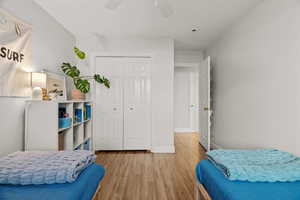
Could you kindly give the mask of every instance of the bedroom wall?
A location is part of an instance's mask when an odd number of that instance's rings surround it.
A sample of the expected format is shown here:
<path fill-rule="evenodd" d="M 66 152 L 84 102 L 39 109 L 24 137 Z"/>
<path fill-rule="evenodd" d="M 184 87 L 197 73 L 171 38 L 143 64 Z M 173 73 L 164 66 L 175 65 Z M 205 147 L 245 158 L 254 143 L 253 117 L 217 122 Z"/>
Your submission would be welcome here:
<path fill-rule="evenodd" d="M 193 50 L 195 51 L 183 50 L 175 50 L 175 66 L 176 68 L 176 64 L 187 63 L 191 63 L 195 64 L 196 62 L 197 64 L 199 63 L 203 60 L 204 54 L 203 56 L 203 51 L 198 50 L 200 51 Z M 179 67 L 183 67 L 185 66 L 181 66 Z"/>
<path fill-rule="evenodd" d="M 300 136 L 300 62 L 299 58 L 300 52 L 300 0 L 267 0 L 259 5 L 246 16 L 229 29 L 212 47 L 207 50 L 207 55 L 211 55 L 213 63 L 214 85 L 215 85 L 214 94 L 215 120 L 213 132 L 215 136 L 214 142 L 217 146 L 225 148 L 277 148 L 291 152 L 300 155 L 300 150 L 299 146 Z"/>
<path fill-rule="evenodd" d="M 15 16 L 18 17 L 28 23 L 32 24 L 33 28 L 32 48 L 33 52 L 33 60 L 32 71 L 39 71 L 43 69 L 54 71 L 58 71 L 62 62 L 70 62 L 77 63 L 72 50 L 76 42 L 76 41 L 74 36 L 66 30 L 46 12 L 31 0 L 22 1 L 18 0 L 0 0 L 0 7 L 8 11 Z M 1 126 L 0 133 L 1 137 L 0 142 L 0 156 L 23 149 L 24 119 L 24 112 L 25 98 L 8 98 L 0 97 L 0 128 Z"/>
<path fill-rule="evenodd" d="M 170 153 L 174 152 L 174 141 L 173 108 L 173 93 L 174 71 L 174 41 L 171 39 L 157 39 L 153 40 L 141 39 L 111 39 L 107 38 L 101 41 L 97 38 L 89 36 L 77 36 L 79 47 L 89 53 L 96 52 L 117 52 L 150 54 L 153 56 L 152 77 L 152 142 L 153 152 L 162 153 Z M 83 64 L 88 66 L 88 62 Z"/>

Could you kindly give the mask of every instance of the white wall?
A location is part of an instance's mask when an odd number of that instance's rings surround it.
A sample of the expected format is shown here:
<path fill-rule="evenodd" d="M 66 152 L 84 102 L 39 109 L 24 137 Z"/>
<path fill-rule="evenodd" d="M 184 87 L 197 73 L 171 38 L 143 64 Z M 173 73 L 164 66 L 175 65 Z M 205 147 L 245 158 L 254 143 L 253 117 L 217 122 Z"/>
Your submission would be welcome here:
<path fill-rule="evenodd" d="M 17 17 L 33 25 L 33 41 L 32 45 L 33 53 L 33 62 L 32 71 L 39 71 L 43 69 L 54 71 L 58 71 L 62 62 L 70 62 L 77 63 L 72 50 L 75 44 L 75 38 L 72 34 L 68 32 L 48 14 L 35 3 L 30 0 L 23 1 L 17 0 L 0 0 L 0 7 L 5 9 Z M 24 120 L 24 99 L 6 98 L 0 97 L 0 109 L 1 113 L 0 118 L 0 126 L 1 128 L 0 133 L 1 137 L 0 142 L 0 156 L 16 151 L 22 150 L 23 146 Z"/>
<path fill-rule="evenodd" d="M 104 52 L 108 52 L 139 53 L 150 54 L 153 56 L 152 77 L 152 152 L 174 152 L 174 136 L 173 129 L 174 131 L 173 120 L 173 93 L 174 71 L 174 41 L 170 39 L 159 39 L 155 40 L 133 39 L 124 40 L 112 39 L 106 39 L 105 41 L 101 42 L 94 37 L 90 36 L 78 37 L 78 47 L 79 47 L 89 53 L 101 51 Z"/>
<path fill-rule="evenodd" d="M 184 51 L 176 50 L 175 53 L 175 65 L 178 64 L 186 63 L 195 64 L 199 64 L 203 59 L 203 51 Z M 181 66 L 179 67 L 183 67 L 185 66 Z"/>
<path fill-rule="evenodd" d="M 207 52 L 208 55 L 212 55 L 214 80 L 215 88 L 214 94 L 215 120 L 214 131 L 216 144 L 225 148 L 277 148 L 292 152 L 300 155 L 300 149 L 299 145 L 300 137 L 300 62 L 299 58 L 300 52 L 300 0 L 266 0 L 258 6 L 245 17 L 237 23 L 212 47 Z"/>

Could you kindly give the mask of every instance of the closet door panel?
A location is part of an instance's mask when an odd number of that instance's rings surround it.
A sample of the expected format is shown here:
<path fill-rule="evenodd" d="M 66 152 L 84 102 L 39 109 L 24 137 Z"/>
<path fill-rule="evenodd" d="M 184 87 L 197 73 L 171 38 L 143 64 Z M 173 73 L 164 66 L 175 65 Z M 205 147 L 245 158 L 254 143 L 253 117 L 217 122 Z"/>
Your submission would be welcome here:
<path fill-rule="evenodd" d="M 151 70 L 150 59 L 141 58 L 139 59 L 129 59 L 124 69 L 124 149 L 129 150 L 136 150 L 151 149 Z"/>
<path fill-rule="evenodd" d="M 95 144 L 96 150 L 123 150 L 123 91 L 122 64 L 120 59 L 114 58 L 96 58 L 96 67 L 95 72 L 105 76 L 110 80 L 111 84 L 111 88 L 109 90 L 102 85 L 96 83 L 96 97 L 95 130 Z"/>

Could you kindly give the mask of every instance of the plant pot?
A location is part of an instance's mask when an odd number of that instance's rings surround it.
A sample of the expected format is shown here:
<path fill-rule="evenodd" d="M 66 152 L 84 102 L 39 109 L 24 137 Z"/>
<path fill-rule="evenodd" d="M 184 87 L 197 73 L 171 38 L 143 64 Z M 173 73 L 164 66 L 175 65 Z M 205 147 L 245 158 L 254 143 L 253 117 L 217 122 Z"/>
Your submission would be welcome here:
<path fill-rule="evenodd" d="M 71 93 L 72 100 L 85 100 L 86 96 L 86 95 L 79 90 L 77 89 L 73 89 Z"/>

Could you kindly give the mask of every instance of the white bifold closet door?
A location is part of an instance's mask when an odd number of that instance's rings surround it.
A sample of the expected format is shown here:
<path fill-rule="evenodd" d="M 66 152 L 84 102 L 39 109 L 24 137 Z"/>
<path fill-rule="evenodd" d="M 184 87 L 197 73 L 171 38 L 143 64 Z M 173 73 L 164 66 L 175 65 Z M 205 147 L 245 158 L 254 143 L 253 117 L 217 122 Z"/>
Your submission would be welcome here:
<path fill-rule="evenodd" d="M 151 143 L 151 73 L 150 62 L 146 59 L 142 59 L 132 58 L 127 60 L 123 75 L 124 75 L 124 149 L 127 150 L 150 149 Z"/>
<path fill-rule="evenodd" d="M 95 72 L 110 78 L 109 79 L 111 84 L 110 90 L 106 88 L 102 85 L 96 84 L 95 110 L 94 123 L 95 127 L 94 136 L 95 140 L 94 141 L 96 150 L 123 150 L 123 84 L 122 59 L 116 58 L 97 58 L 96 61 Z"/>
<path fill-rule="evenodd" d="M 97 83 L 96 88 L 96 108 L 95 125 L 96 129 L 94 134 L 95 136 L 95 144 L 96 150 L 142 150 L 151 148 L 151 64 L 150 59 L 146 58 L 133 58 L 111 57 L 98 57 L 96 60 L 96 72 L 104 75 L 111 80 L 111 88 L 107 89 Z"/>

